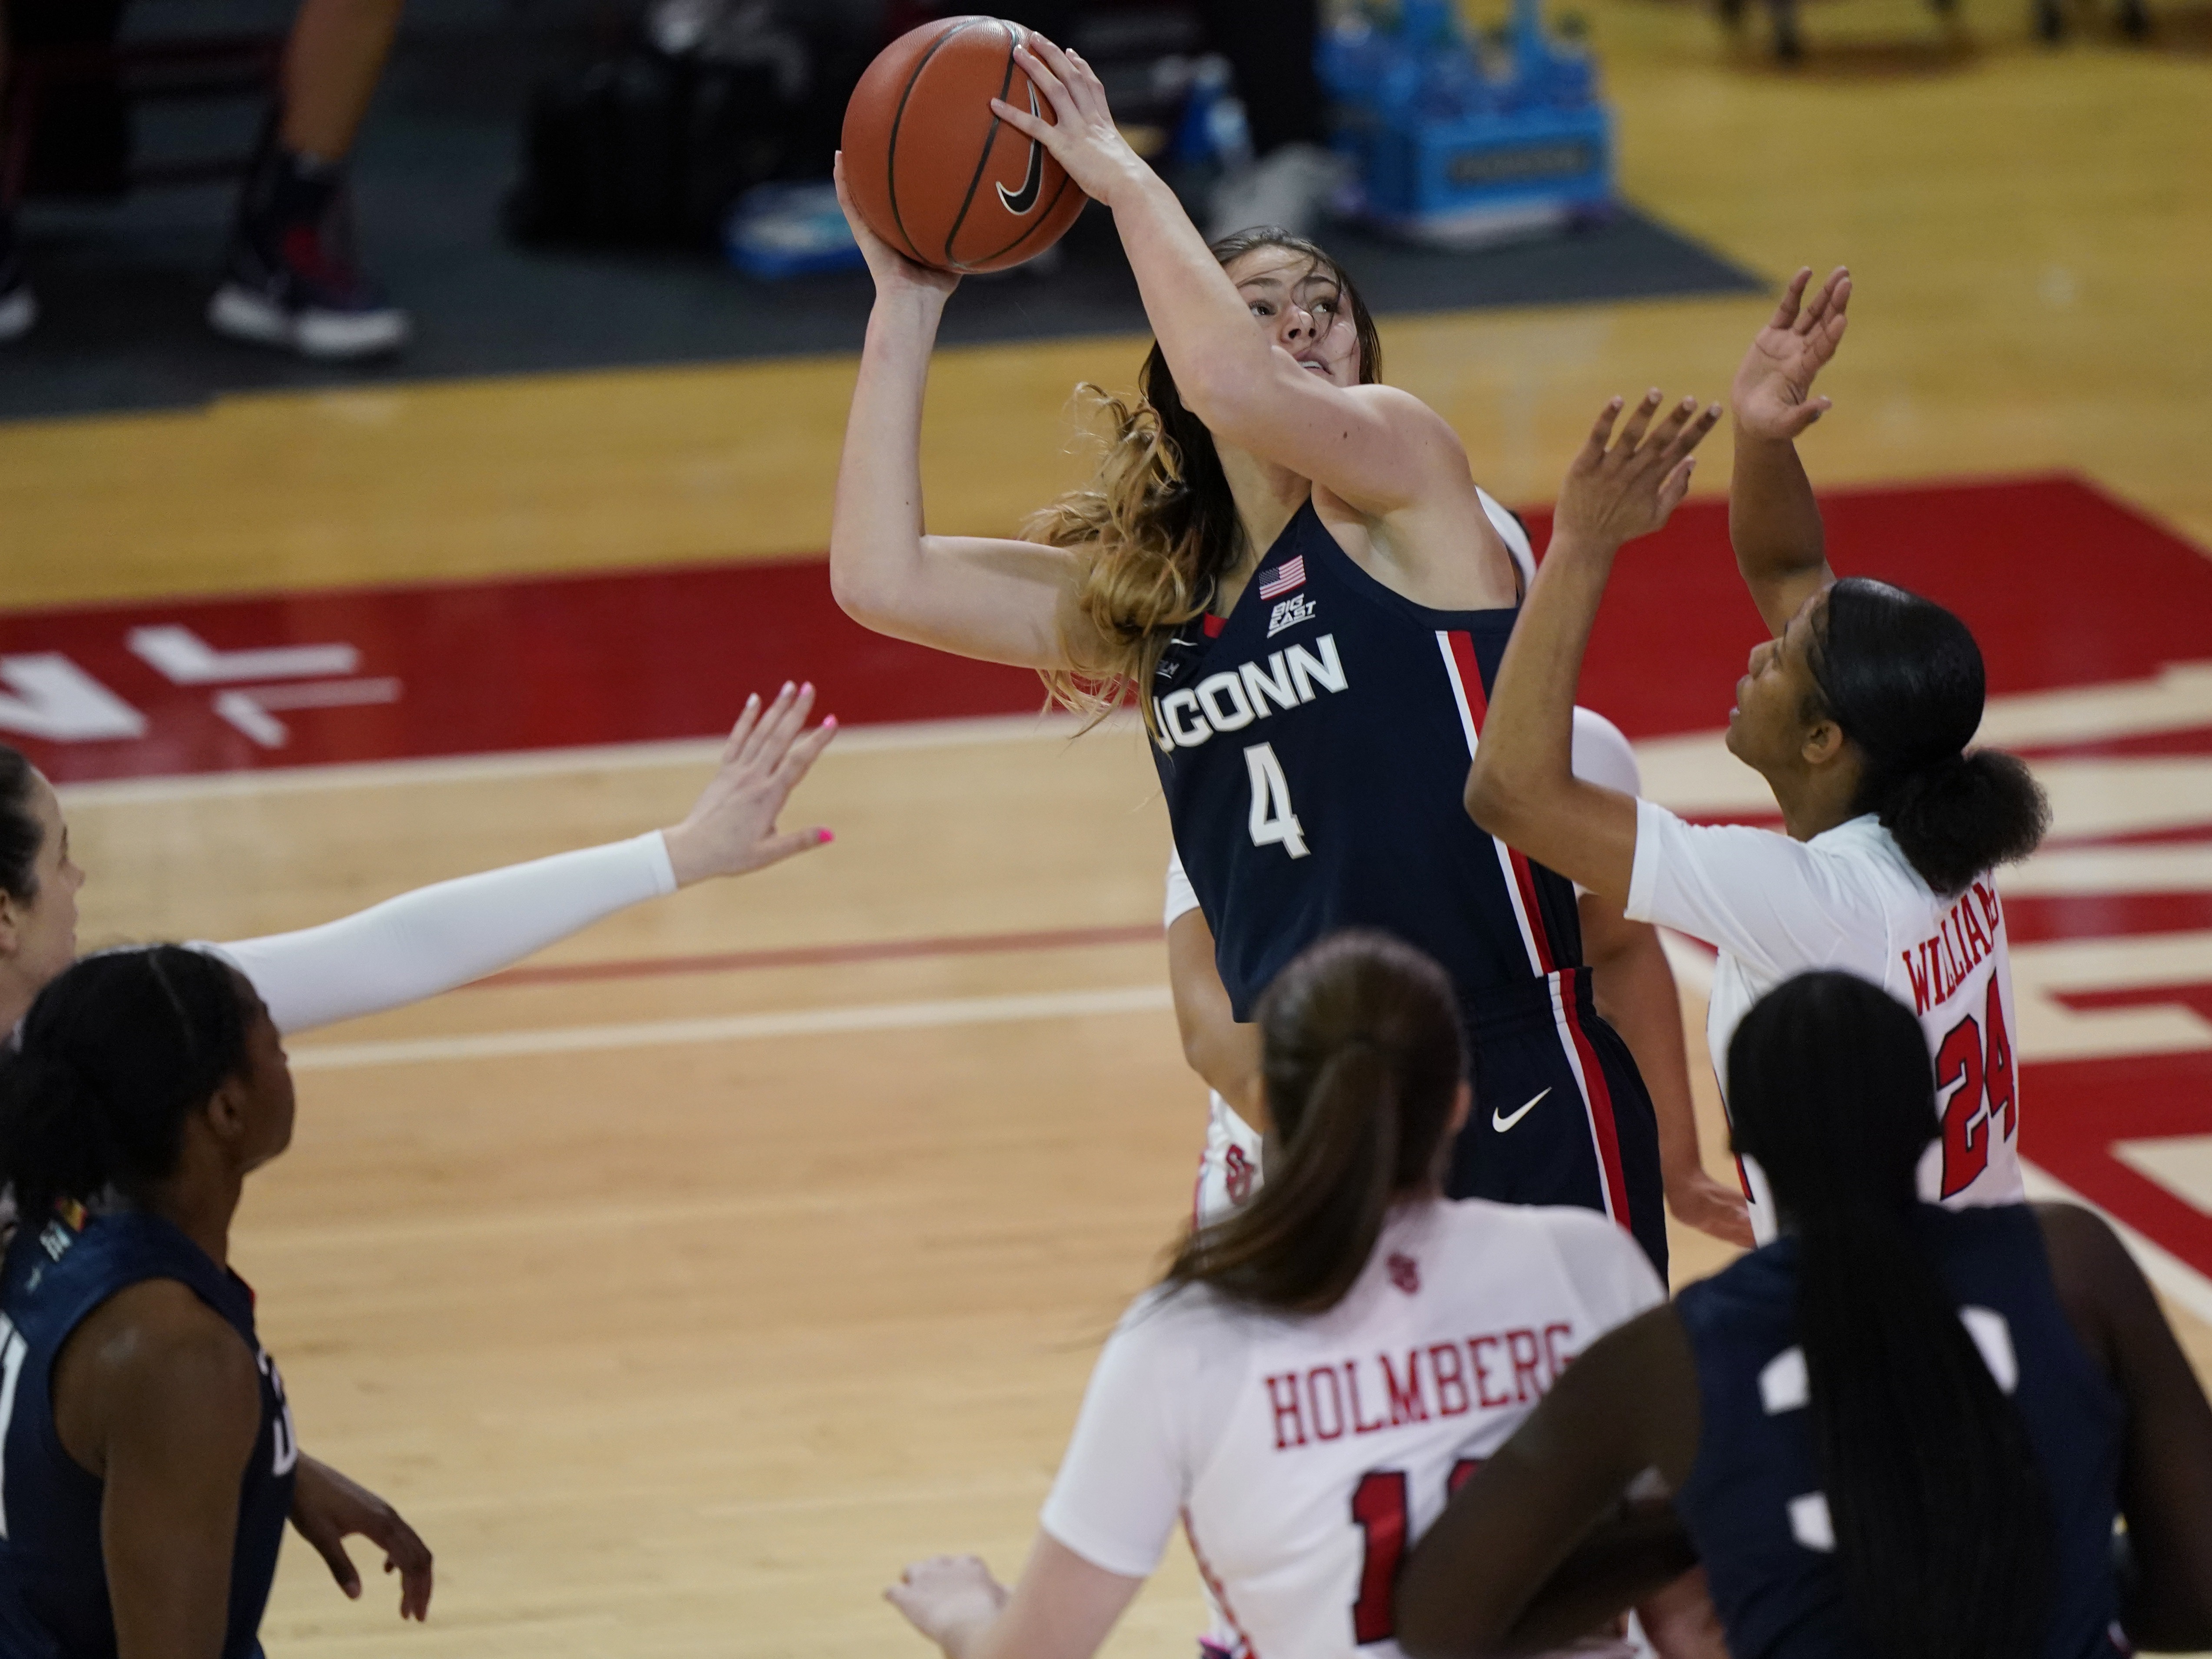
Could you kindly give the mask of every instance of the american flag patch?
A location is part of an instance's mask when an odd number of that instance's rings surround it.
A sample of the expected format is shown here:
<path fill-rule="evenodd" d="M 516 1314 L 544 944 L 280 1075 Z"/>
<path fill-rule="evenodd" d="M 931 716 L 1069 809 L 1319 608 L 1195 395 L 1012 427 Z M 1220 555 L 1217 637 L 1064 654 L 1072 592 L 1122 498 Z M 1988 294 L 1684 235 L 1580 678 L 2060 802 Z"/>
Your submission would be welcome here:
<path fill-rule="evenodd" d="M 1303 556 L 1298 556 L 1282 564 L 1272 577 L 1263 579 L 1258 590 L 1261 600 L 1273 599 L 1280 594 L 1301 586 L 1306 578 Z"/>

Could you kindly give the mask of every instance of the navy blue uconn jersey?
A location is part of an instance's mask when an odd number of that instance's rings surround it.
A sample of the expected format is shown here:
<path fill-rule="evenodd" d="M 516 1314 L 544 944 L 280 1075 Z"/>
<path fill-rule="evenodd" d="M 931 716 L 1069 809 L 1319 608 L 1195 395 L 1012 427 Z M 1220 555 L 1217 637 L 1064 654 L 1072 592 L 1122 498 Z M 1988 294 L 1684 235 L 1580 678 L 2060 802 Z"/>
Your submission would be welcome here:
<path fill-rule="evenodd" d="M 1795 1324 L 1796 1241 L 1786 1236 L 1678 1294 L 1675 1307 L 1693 1346 L 1700 1387 L 1702 1427 L 1697 1459 L 1674 1504 L 1695 1542 L 1735 1659 L 1868 1659 L 1871 1651 L 1848 1614 L 1808 1425 L 1807 1378 Z M 2022 1412 L 2049 1498 L 2057 1530 L 2057 1570 L 2044 1659 L 2104 1659 L 2129 1650 L 2117 1641 L 2117 1589 L 2111 1556 L 2124 1426 L 2124 1402 L 2077 1340 L 2055 1292 L 2033 1210 L 2018 1204 L 1953 1212 L 1923 1205 L 1917 1216 L 1923 1237 L 1992 1372 Z"/>
<path fill-rule="evenodd" d="M 60 1444 L 48 1388 L 53 1363 L 69 1336 L 99 1306 L 132 1284 L 155 1278 L 179 1280 L 228 1322 L 258 1359 L 262 1417 L 255 1446 L 242 1478 L 223 1659 L 255 1659 L 261 1652 L 258 1634 L 292 1499 L 298 1449 L 280 1376 L 255 1334 L 252 1292 L 170 1223 L 142 1212 L 124 1211 L 91 1217 L 53 1218 L 41 1229 L 27 1219 L 18 1229 L 0 1272 L 0 1654 L 9 1659 L 112 1659 L 117 1646 L 101 1545 L 102 1482 L 76 1463 Z"/>
<path fill-rule="evenodd" d="M 1249 1019 L 1260 994 L 1296 953 L 1324 934 L 1346 927 L 1380 927 L 1436 957 L 1457 986 L 1474 1054 L 1477 1112 L 1455 1152 L 1450 1195 L 1595 1207 L 1629 1226 L 1663 1271 L 1665 1249 L 1656 1132 L 1650 1101 L 1625 1047 L 1591 1006 L 1572 884 L 1482 832 L 1462 805 L 1466 773 L 1517 610 L 1442 612 L 1415 605 L 1363 571 L 1325 529 L 1309 501 L 1292 518 L 1227 616 L 1187 625 L 1163 656 L 1151 689 L 1157 763 L 1180 857 L 1216 939 L 1218 967 L 1238 1019 Z"/>

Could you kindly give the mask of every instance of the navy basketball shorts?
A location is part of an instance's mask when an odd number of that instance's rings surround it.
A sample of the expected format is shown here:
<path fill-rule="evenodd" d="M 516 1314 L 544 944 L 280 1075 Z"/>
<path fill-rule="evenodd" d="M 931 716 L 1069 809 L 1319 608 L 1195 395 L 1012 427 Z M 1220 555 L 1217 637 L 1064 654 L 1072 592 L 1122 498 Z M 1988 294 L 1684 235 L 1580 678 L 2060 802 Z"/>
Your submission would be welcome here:
<path fill-rule="evenodd" d="M 1654 1108 L 1626 1043 L 1595 1013 L 1587 969 L 1575 969 L 1484 990 L 1462 1001 L 1472 1056 L 1474 1106 L 1468 1122 L 1455 1143 L 1446 1182 L 1448 1195 L 1526 1204 L 1579 1206 L 1607 1215 L 1632 1234 L 1665 1279 L 1668 1257 L 1661 1163 Z"/>

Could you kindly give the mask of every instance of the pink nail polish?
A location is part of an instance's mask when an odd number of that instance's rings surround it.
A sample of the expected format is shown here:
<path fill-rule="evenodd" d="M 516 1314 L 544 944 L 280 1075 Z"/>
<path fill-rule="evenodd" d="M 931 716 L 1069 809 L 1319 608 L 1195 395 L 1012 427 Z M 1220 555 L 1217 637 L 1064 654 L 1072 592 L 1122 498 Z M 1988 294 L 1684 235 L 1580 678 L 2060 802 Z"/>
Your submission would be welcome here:
<path fill-rule="evenodd" d="M 825 827 L 817 830 L 817 844 L 828 844 L 835 840 L 834 832 Z"/>
<path fill-rule="evenodd" d="M 835 715 L 824 716 L 822 725 L 827 729 L 835 730 L 839 728 L 839 722 Z"/>

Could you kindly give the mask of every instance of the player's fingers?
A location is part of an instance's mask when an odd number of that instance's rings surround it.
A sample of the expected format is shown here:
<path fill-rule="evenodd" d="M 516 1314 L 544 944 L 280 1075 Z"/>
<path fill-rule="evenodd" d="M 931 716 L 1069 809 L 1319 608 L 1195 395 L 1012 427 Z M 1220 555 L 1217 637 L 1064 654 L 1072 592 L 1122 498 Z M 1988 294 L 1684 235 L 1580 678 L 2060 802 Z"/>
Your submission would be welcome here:
<path fill-rule="evenodd" d="M 757 724 L 760 708 L 760 701 L 757 692 L 749 695 L 739 717 L 733 726 L 720 751 L 720 763 L 726 764 L 740 752 Z"/>
<path fill-rule="evenodd" d="M 753 868 L 763 868 L 828 844 L 835 839 L 833 831 L 823 826 L 812 826 L 804 830 L 777 833 L 763 839 L 755 847 Z"/>
<path fill-rule="evenodd" d="M 1640 446 L 1654 416 L 1660 408 L 1662 394 L 1656 387 L 1651 389 L 1629 411 L 1626 421 L 1621 429 L 1615 453 L 1633 453 Z"/>
<path fill-rule="evenodd" d="M 1823 283 L 1820 297 L 1820 310 L 1824 315 L 1838 307 L 1847 295 L 1850 281 L 1848 268 L 1839 265 L 1832 271 Z"/>
<path fill-rule="evenodd" d="M 1839 305 L 1832 313 L 1815 339 L 1821 363 L 1832 356 L 1847 329 L 1848 316 Z M 1844 295 L 1848 299 L 1848 289 Z"/>
<path fill-rule="evenodd" d="M 1662 526 L 1686 495 L 1696 463 L 1693 456 L 1683 459 L 1662 483 L 1658 496 L 1658 526 Z"/>
<path fill-rule="evenodd" d="M 811 682 L 802 683 L 789 705 L 779 713 L 763 745 L 763 758 L 780 766 L 794 742 L 804 730 L 816 698 L 816 690 Z"/>
<path fill-rule="evenodd" d="M 411 1617 L 419 1622 L 425 1620 L 434 1589 L 434 1569 L 426 1549 L 419 1561 L 405 1562 L 387 1559 L 385 1570 L 389 1572 L 397 1568 L 401 1577 L 401 1595 L 400 1615 L 404 1620 Z"/>
<path fill-rule="evenodd" d="M 1026 137 L 1044 144 L 1050 151 L 1059 138 L 1064 137 L 1062 129 L 1054 123 L 1031 114 L 1025 109 L 994 97 L 988 102 L 994 115 Z"/>
<path fill-rule="evenodd" d="M 1786 435 L 1793 440 L 1803 433 L 1832 406 L 1830 398 L 1821 397 L 1809 401 L 1792 410 L 1786 424 Z"/>
<path fill-rule="evenodd" d="M 799 689 L 793 682 L 785 681 L 774 700 L 760 711 L 756 724 L 735 758 L 742 765 L 773 765 L 776 752 L 776 734 L 781 721 L 799 694 Z"/>
<path fill-rule="evenodd" d="M 1593 465 L 1601 460 L 1611 441 L 1613 432 L 1624 405 L 1624 400 L 1617 396 L 1609 400 L 1596 417 L 1578 462 Z"/>
<path fill-rule="evenodd" d="M 836 716 L 826 716 L 818 726 L 804 734 L 790 746 L 778 767 L 777 775 L 780 778 L 787 775 L 793 785 L 809 771 L 814 762 L 834 738 L 841 728 Z"/>
<path fill-rule="evenodd" d="M 1777 328 L 1788 329 L 1795 323 L 1802 294 L 1813 274 L 1810 265 L 1800 269 L 1787 284 L 1769 325 Z"/>
<path fill-rule="evenodd" d="M 1015 47 L 1014 56 L 1033 82 L 1044 95 L 1061 120 L 1071 119 L 1076 110 L 1068 88 L 1051 64 L 1027 44 Z"/>
<path fill-rule="evenodd" d="M 333 1533 L 327 1535 L 309 1534 L 311 1541 L 325 1562 L 337 1584 L 349 1599 L 358 1599 L 362 1591 L 358 1572 L 346 1551 L 342 1535 Z"/>
<path fill-rule="evenodd" d="M 1675 446 L 1698 409 L 1694 398 L 1684 398 L 1664 410 L 1641 446 L 1638 458 L 1648 464 L 1666 464 L 1675 452 Z"/>
<path fill-rule="evenodd" d="M 791 746 L 769 775 L 769 786 L 786 797 L 802 781 L 839 729 L 833 715 Z"/>
<path fill-rule="evenodd" d="M 1693 452 L 1713 429 L 1720 417 L 1721 407 L 1717 403 L 1707 404 L 1702 410 L 1696 410 L 1695 399 L 1685 399 L 1684 410 L 1695 410 L 1694 418 L 1685 418 L 1674 434 L 1662 458 L 1670 465 Z"/>

